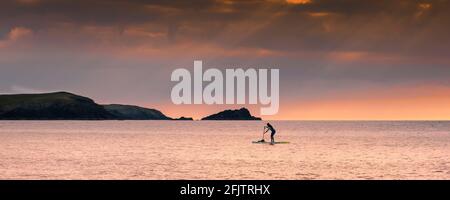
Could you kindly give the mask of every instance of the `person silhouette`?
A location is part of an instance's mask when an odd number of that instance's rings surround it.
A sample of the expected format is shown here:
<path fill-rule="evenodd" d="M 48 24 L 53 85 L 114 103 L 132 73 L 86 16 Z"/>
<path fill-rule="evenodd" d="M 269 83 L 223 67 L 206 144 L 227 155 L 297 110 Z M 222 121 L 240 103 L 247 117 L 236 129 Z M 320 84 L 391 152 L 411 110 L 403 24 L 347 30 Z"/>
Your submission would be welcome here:
<path fill-rule="evenodd" d="M 276 131 L 270 123 L 267 123 L 265 127 L 264 126 L 265 131 L 264 133 L 268 132 L 270 129 L 271 133 L 271 143 L 272 145 L 275 144 L 274 136 L 276 133 Z"/>

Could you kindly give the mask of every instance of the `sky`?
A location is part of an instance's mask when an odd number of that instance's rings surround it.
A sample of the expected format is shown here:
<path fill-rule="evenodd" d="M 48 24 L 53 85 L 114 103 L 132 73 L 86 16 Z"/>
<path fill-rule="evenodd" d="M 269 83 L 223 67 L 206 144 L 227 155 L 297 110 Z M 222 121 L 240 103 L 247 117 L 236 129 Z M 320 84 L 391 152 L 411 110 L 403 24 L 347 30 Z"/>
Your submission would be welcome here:
<path fill-rule="evenodd" d="M 224 109 L 248 106 L 254 115 L 259 115 L 259 105 L 174 105 L 170 98 L 171 89 L 177 83 L 169 81 L 172 71 L 177 68 L 193 69 L 193 60 L 203 60 L 203 68 L 280 68 L 280 109 L 278 114 L 262 118 L 275 120 L 450 120 L 450 1 L 446 0 L 365 0 L 173 0 L 169 1 L 161 0 L 150 1 L 88 0 L 73 1 L 55 0 L 1 0 L 0 5 L 0 93 L 7 94 L 67 91 L 89 97 L 102 104 L 116 103 L 137 105 L 157 109 L 172 117 L 189 116 L 197 119 Z"/>

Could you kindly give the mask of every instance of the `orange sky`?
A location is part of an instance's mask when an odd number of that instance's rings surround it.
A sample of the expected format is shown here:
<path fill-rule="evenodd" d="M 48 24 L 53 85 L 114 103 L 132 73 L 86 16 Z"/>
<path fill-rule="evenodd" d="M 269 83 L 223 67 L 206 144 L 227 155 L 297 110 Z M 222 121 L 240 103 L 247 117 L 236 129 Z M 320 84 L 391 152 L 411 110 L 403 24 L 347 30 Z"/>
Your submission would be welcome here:
<path fill-rule="evenodd" d="M 333 95 L 333 98 L 317 100 L 293 102 L 284 102 L 280 107 L 280 111 L 277 115 L 271 116 L 261 116 L 267 120 L 450 120 L 450 87 L 435 85 L 430 86 L 421 86 L 401 88 L 388 88 L 376 91 L 372 90 L 359 93 L 340 95 Z M 161 107 L 162 110 L 170 116 L 182 116 L 191 113 L 194 119 L 198 119 L 225 109 L 236 109 L 242 107 L 241 105 L 214 105 L 210 106 L 200 105 L 175 105 L 169 104 Z M 259 106 L 255 105 L 244 105 L 250 109 L 253 114 L 259 116 Z"/>
<path fill-rule="evenodd" d="M 89 97 L 100 103 L 132 104 L 157 109 L 171 117 L 184 116 L 198 118 L 226 109 L 248 107 L 254 115 L 259 116 L 260 105 L 173 105 L 170 98 L 170 91 L 175 83 L 170 81 L 172 70 L 182 67 L 192 71 L 193 60 L 203 60 L 204 68 L 256 68 L 280 68 L 280 110 L 276 116 L 261 116 L 266 119 L 343 120 L 450 120 L 450 19 L 450 1 L 437 0 L 413 1 L 348 0 L 344 1 L 326 0 L 197 0 L 144 1 L 138 0 L 117 1 L 113 0 L 90 1 L 46 0 L 0 0 L 0 93 L 26 93 L 67 91 Z"/>
<path fill-rule="evenodd" d="M 293 119 L 316 120 L 450 120 L 450 87 L 434 86 L 419 87 L 415 88 L 386 88 L 385 90 L 377 91 L 370 90 L 365 93 L 356 94 L 349 96 L 342 96 L 331 99 L 326 99 L 310 102 L 289 103 L 284 105 L 288 107 L 278 116 L 273 119 Z"/>

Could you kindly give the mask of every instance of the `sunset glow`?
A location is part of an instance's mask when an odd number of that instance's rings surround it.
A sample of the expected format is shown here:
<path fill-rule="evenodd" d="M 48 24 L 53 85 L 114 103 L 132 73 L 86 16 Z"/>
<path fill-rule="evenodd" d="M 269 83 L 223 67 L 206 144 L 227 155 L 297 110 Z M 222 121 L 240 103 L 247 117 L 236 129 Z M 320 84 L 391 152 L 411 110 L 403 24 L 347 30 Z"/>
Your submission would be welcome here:
<path fill-rule="evenodd" d="M 308 4 L 312 2 L 312 0 L 286 0 L 287 3 L 294 4 Z"/>

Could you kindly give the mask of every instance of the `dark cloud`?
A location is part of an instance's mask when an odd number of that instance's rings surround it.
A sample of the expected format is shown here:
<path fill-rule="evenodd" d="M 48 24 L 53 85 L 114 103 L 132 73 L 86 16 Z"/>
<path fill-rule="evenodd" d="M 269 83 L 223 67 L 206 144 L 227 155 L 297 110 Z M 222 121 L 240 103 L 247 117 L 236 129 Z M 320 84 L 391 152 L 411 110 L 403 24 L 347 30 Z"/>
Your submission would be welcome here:
<path fill-rule="evenodd" d="M 122 1 L 118 0 L 76 1 L 46 0 L 5 0 L 0 3 L 0 38 L 5 39 L 10 31 L 15 27 L 24 27 L 32 30 L 40 36 L 36 40 L 45 41 L 39 45 L 51 44 L 53 39 L 55 44 L 64 44 L 71 39 L 76 44 L 107 42 L 118 45 L 127 45 L 139 43 L 149 43 L 153 45 L 172 45 L 185 42 L 192 42 L 212 44 L 228 49 L 247 48 L 257 48 L 278 51 L 317 51 L 322 52 L 347 51 L 378 52 L 416 56 L 416 55 L 445 56 L 445 52 L 450 51 L 450 11 L 450 2 L 446 0 L 430 0 L 426 1 L 406 0 L 393 1 L 385 0 L 371 0 L 367 1 L 351 0 L 313 0 L 303 4 L 294 4 L 281 0 L 196 0 L 192 1 L 178 0 L 167 1 L 163 0 L 146 1 L 142 0 Z M 99 31 L 99 37 L 93 35 L 95 31 Z M 149 40 L 149 36 L 158 36 Z M 131 36 L 126 33 L 135 34 Z"/>
<path fill-rule="evenodd" d="M 152 1 L 134 0 L 130 1 L 108 0 L 89 1 L 31 0 L 8 0 L 0 2 L 0 36 L 5 35 L 10 28 L 17 26 L 23 26 L 37 30 L 43 30 L 69 23 L 78 26 L 107 26 L 116 28 L 120 31 L 129 26 L 159 27 L 160 31 L 167 32 L 166 39 L 172 42 L 195 41 L 211 42 L 228 48 L 252 47 L 281 50 L 308 50 L 331 51 L 337 50 L 356 51 L 392 51 L 397 52 L 415 43 L 411 48 L 420 48 L 419 53 L 436 53 L 448 50 L 450 39 L 448 38 L 450 23 L 449 1 L 441 0 L 427 1 L 401 0 L 397 1 L 381 0 L 371 0 L 367 1 L 349 0 L 334 1 L 326 0 L 315 0 L 305 4 L 290 4 L 282 0 L 259 1 L 255 0 L 200 0 L 188 1 L 180 0 L 166 1 L 160 0 Z M 435 41 L 429 41 L 432 36 Z"/>

